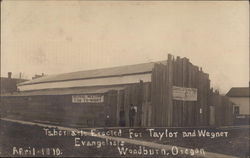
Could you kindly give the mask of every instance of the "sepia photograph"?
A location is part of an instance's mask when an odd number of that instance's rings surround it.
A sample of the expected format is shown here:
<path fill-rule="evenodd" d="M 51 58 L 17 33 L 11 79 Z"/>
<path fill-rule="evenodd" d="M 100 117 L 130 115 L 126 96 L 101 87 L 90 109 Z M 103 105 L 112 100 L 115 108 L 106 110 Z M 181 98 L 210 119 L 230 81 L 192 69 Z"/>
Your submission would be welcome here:
<path fill-rule="evenodd" d="M 1 0 L 1 72 L 0 81 L 1 85 L 0 102 L 0 157 L 79 157 L 92 158 L 96 157 L 121 158 L 250 158 L 249 146 L 250 138 L 250 107 L 249 30 L 249 2 L 244 0 L 236 1 L 174 1 L 96 0 Z"/>

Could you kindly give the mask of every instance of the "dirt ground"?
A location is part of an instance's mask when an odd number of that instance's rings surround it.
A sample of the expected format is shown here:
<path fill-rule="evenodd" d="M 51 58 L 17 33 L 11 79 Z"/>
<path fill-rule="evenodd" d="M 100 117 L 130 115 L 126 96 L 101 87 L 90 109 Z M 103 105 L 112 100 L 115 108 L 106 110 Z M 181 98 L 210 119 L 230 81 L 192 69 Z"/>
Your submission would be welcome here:
<path fill-rule="evenodd" d="M 151 155 L 149 154 L 128 154 L 122 155 L 116 147 L 107 145 L 99 148 L 96 146 L 75 146 L 75 137 L 67 136 L 46 136 L 45 134 L 44 127 L 32 125 L 25 125 L 1 120 L 0 125 L 1 130 L 0 137 L 0 156 L 3 157 L 15 156 L 20 157 L 35 157 L 33 156 L 42 157 L 50 157 L 54 156 L 65 157 L 199 157 L 197 156 L 184 155 L 176 154 L 176 155 L 171 152 L 166 155 L 158 154 L 155 153 Z M 241 157 L 249 157 L 249 127 L 241 128 L 240 127 L 236 128 L 229 127 L 221 129 L 212 128 L 208 129 L 202 128 L 168 128 L 168 131 L 178 132 L 199 130 L 200 129 L 206 130 L 212 132 L 222 132 L 220 131 L 228 132 L 228 137 L 221 137 L 212 139 L 210 138 L 199 138 L 195 137 L 191 138 L 182 138 L 184 137 L 170 138 L 164 137 L 160 140 L 156 137 L 151 137 L 147 128 L 136 128 L 132 129 L 133 133 L 140 133 L 144 136 L 135 138 L 133 139 L 175 146 L 179 146 L 193 149 L 198 148 L 203 148 L 207 152 L 212 152 Z M 86 141 L 103 141 L 103 139 L 89 136 L 84 136 L 80 139 Z M 129 138 L 131 128 L 122 128 L 122 137 Z M 140 145 L 134 145 L 125 143 L 124 147 L 131 149 L 139 149 Z M 167 128 L 156 128 L 153 130 L 160 132 L 164 132 Z M 36 151 L 35 155 L 32 155 L 34 150 Z M 82 130 L 90 131 L 90 129 L 84 129 Z M 24 154 L 24 150 L 26 150 L 26 154 Z M 105 129 L 106 131 L 111 129 Z M 149 149 L 147 146 L 145 149 Z"/>

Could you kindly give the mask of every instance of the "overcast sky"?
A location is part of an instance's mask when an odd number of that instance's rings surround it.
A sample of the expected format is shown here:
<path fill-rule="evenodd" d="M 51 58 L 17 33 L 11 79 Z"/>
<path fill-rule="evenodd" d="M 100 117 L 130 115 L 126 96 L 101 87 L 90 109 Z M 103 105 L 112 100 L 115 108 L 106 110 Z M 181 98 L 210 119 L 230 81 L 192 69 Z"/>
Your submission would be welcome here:
<path fill-rule="evenodd" d="M 171 53 L 175 56 L 188 57 L 193 64 L 202 67 L 205 72 L 209 73 L 213 88 L 218 88 L 223 93 L 227 92 L 232 86 L 248 86 L 249 78 L 249 5 L 247 1 L 218 2 L 214 1 L 210 2 L 206 1 L 196 2 L 187 1 L 171 2 L 167 1 L 163 2 L 135 2 L 129 1 L 117 2 L 63 1 L 3 1 L 1 11 L 1 76 L 6 76 L 9 71 L 13 72 L 15 78 L 20 71 L 30 78 L 36 74 L 52 74 L 99 68 L 133 64 L 162 60 L 167 59 L 167 53 Z"/>

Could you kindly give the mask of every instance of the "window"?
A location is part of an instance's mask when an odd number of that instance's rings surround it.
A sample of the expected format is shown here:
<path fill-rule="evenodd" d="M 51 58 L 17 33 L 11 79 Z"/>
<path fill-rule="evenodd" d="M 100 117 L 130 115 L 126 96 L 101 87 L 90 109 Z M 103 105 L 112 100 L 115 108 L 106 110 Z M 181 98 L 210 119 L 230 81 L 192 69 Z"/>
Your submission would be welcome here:
<path fill-rule="evenodd" d="M 234 113 L 235 115 L 239 115 L 239 106 L 235 106 L 234 109 Z"/>

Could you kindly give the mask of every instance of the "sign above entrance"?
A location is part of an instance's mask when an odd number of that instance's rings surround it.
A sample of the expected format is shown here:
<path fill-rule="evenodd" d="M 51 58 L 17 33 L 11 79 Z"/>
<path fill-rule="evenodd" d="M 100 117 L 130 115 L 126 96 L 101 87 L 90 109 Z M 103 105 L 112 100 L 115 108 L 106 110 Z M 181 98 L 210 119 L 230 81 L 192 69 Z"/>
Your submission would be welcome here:
<path fill-rule="evenodd" d="M 173 86 L 173 100 L 191 101 L 197 101 L 197 89 L 195 88 L 189 88 L 181 87 Z"/>
<path fill-rule="evenodd" d="M 102 95 L 72 95 L 72 103 L 100 103 L 104 102 L 104 96 Z"/>

